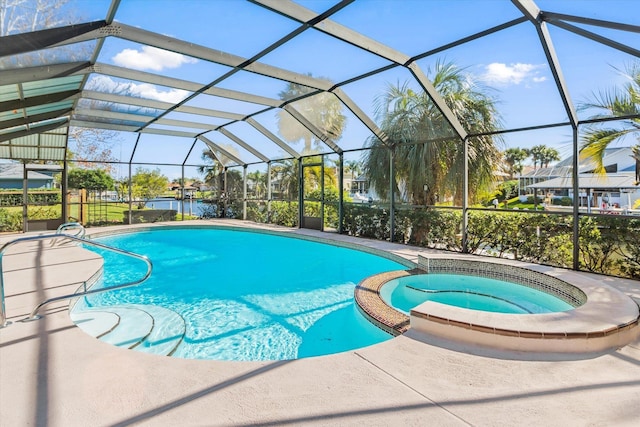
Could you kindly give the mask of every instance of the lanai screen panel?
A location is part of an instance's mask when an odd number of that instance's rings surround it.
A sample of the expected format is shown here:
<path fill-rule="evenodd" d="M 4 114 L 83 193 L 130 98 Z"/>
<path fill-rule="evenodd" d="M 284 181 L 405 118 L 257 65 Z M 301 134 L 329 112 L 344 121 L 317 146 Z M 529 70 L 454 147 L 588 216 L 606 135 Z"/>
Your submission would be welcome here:
<path fill-rule="evenodd" d="M 625 80 L 619 71 L 638 59 L 639 27 L 629 20 L 627 10 L 634 10 L 634 1 L 553 2 L 548 0 L 500 2 L 483 0 L 473 2 L 317 1 L 230 1 L 202 2 L 180 1 L 146 2 L 125 1 L 71 1 L 45 24 L 11 31 L 25 35 L 19 44 L 15 38 L 1 40 L 0 72 L 31 67 L 29 72 L 11 74 L 20 89 L 0 89 L 0 96 L 14 96 L 10 100 L 35 99 L 37 105 L 22 105 L 16 114 L 6 103 L 0 114 L 0 139 L 13 140 L 37 131 L 49 132 L 71 115 L 71 125 L 182 138 L 220 133 L 226 126 L 250 129 L 237 137 L 271 160 L 281 152 L 293 158 L 306 150 L 300 142 L 287 141 L 278 125 L 278 115 L 292 116 L 296 125 L 317 136 L 317 152 L 328 153 L 364 148 L 383 136 L 386 117 L 375 102 L 391 86 L 405 83 L 416 94 L 426 94 L 445 125 L 432 136 L 460 139 L 474 132 L 468 121 L 455 116 L 437 93 L 441 91 L 432 71 L 438 62 L 450 61 L 468 74 L 484 77 L 483 84 L 495 93 L 503 131 L 519 130 L 523 127 L 562 124 L 578 119 L 587 120 L 597 115 L 625 116 L 624 111 L 602 112 L 587 108 L 592 94 L 624 86 Z M 303 106 L 311 100 L 330 96 L 339 100 L 346 124 L 339 138 Z M 298 93 L 299 99 L 287 99 L 280 93 L 297 84 L 318 93 Z M 280 146 L 255 129 L 252 119 L 284 143 Z M 87 92 L 55 100 L 46 96 L 76 90 Z M 64 73 L 34 69 L 39 65 L 68 67 Z M 242 162 L 263 160 L 234 140 L 248 154 Z M 508 88 L 495 80 L 500 73 L 512 83 Z M 163 154 L 170 163 L 177 157 L 169 150 Z M 16 99 L 12 91 L 25 91 Z M 54 88 L 58 79 L 66 83 Z M 257 131 L 261 138 L 248 137 Z M 50 33 L 37 32 L 46 27 Z M 3 83 L 9 74 L 1 74 Z"/>

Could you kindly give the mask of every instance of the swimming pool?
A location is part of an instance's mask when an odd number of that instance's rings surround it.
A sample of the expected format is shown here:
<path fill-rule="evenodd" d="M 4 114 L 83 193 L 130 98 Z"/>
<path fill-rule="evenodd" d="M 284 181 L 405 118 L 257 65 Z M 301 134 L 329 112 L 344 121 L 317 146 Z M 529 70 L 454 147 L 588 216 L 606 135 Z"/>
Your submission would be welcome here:
<path fill-rule="evenodd" d="M 152 352 L 155 345 L 175 337 L 181 332 L 162 322 L 184 319 L 184 333 L 178 344 L 170 352 L 173 357 L 226 360 L 284 360 L 335 353 L 379 343 L 393 337 L 366 320 L 354 305 L 353 294 L 356 283 L 372 274 L 406 268 L 407 264 L 362 251 L 301 239 L 263 233 L 224 229 L 182 227 L 177 229 L 163 228 L 98 238 L 99 242 L 148 256 L 154 264 L 153 273 L 149 280 L 138 286 L 94 295 L 80 299 L 71 312 L 78 319 L 83 318 L 81 312 L 114 312 L 118 317 L 137 309 L 151 314 L 153 328 L 169 330 L 167 337 L 140 332 L 141 341 L 134 349 Z M 104 280 L 95 286 L 106 286 L 127 281 L 144 273 L 144 266 L 108 252 L 100 252 L 105 259 Z M 139 329 L 145 316 L 138 313 L 139 320 L 129 322 Z"/>
<path fill-rule="evenodd" d="M 391 280 L 380 289 L 380 297 L 389 305 L 407 314 L 415 307 L 427 301 L 431 301 L 474 310 L 501 313 L 524 314 L 559 312 L 574 309 L 572 305 L 553 295 L 533 288 L 502 280 L 485 277 L 457 274 L 439 274 L 435 273 L 406 276 Z"/>

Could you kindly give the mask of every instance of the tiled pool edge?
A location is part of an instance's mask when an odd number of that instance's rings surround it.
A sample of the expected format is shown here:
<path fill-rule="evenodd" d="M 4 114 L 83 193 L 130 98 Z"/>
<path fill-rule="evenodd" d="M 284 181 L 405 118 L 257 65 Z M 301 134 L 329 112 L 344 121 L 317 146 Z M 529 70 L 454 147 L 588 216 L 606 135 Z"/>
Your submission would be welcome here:
<path fill-rule="evenodd" d="M 558 278 L 539 272 L 516 266 L 472 260 L 444 258 L 432 258 L 418 255 L 418 268 L 428 274 L 465 274 L 510 282 L 551 294 L 576 308 L 587 302 L 587 295 L 578 287 Z"/>
<path fill-rule="evenodd" d="M 407 331 L 410 326 L 410 317 L 394 309 L 385 303 L 380 297 L 379 291 L 382 286 L 389 281 L 394 279 L 412 274 L 412 271 L 400 270 L 393 271 L 378 274 L 369 277 L 365 279 L 356 286 L 354 293 L 356 305 L 365 318 L 378 327 L 395 336 L 400 335 Z"/>
<path fill-rule="evenodd" d="M 425 334 L 469 344 L 500 349 L 531 352 L 587 353 L 604 351 L 621 347 L 636 339 L 640 333 L 640 310 L 634 301 L 615 289 L 606 287 L 606 291 L 615 296 L 612 300 L 614 304 L 624 302 L 622 309 L 624 320 L 618 322 L 614 319 L 607 322 L 592 313 L 594 306 L 606 303 L 590 301 L 588 296 L 593 290 L 572 284 L 547 274 L 516 266 L 471 260 L 440 258 L 427 258 L 419 256 L 419 268 L 412 270 L 393 271 L 372 276 L 362 281 L 355 290 L 356 305 L 369 321 L 393 335 L 399 335 L 411 329 Z M 550 292 L 578 308 L 567 312 L 532 315 L 520 315 L 480 312 L 449 306 L 428 301 L 413 309 L 408 316 L 392 308 L 383 301 L 379 293 L 381 287 L 390 280 L 413 274 L 425 274 L 429 272 L 434 273 L 471 274 L 513 281 L 520 284 Z"/>

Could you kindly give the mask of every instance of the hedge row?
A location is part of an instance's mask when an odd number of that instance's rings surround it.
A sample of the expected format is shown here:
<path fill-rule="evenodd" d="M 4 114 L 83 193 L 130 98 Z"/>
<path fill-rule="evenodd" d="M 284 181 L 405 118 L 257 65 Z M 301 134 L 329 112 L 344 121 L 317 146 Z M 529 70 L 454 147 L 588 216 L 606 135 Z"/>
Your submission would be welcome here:
<path fill-rule="evenodd" d="M 290 227 L 294 227 L 298 226 L 299 217 L 298 202 L 282 201 L 272 201 L 270 212 L 267 211 L 267 202 L 248 202 L 247 207 L 247 219 L 259 223 L 270 223 Z M 324 209 L 324 228 L 338 228 L 338 204 L 335 202 L 325 202 Z M 305 216 L 316 217 L 320 217 L 320 212 L 321 206 L 320 202 L 305 202 Z"/>
<path fill-rule="evenodd" d="M 573 223 L 571 215 L 557 215 L 514 212 L 470 211 L 468 222 L 468 249 L 469 253 L 516 259 L 541 264 L 565 267 L 573 267 Z M 581 216 L 579 220 L 579 268 L 583 270 L 617 276 L 640 278 L 640 219 L 616 216 Z M 459 210 L 411 209 L 400 209 L 395 212 L 395 226 L 394 241 L 417 246 L 457 251 L 462 250 L 461 231 L 462 214 Z M 390 233 L 388 209 L 357 205 L 345 205 L 343 229 L 346 234 L 388 241 Z"/>
<path fill-rule="evenodd" d="M 61 201 L 61 192 L 57 190 L 55 191 L 50 191 L 28 192 L 28 204 L 33 204 L 42 205 L 60 203 Z M 0 206 L 23 206 L 23 196 L 22 192 L 10 191 L 12 192 L 6 192 L 0 191 Z"/>
<path fill-rule="evenodd" d="M 0 208 L 0 232 L 21 232 L 23 229 L 23 222 L 22 211 L 4 209 Z M 28 217 L 30 220 L 51 219 L 55 219 L 60 217 L 61 212 L 59 207 L 33 206 L 28 207 Z"/>

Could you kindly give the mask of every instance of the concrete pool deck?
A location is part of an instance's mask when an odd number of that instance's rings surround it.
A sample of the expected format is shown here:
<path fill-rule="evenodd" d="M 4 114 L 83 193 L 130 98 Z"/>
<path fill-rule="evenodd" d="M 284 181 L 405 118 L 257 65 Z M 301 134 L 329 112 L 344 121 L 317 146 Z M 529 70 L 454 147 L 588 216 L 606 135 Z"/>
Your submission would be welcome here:
<path fill-rule="evenodd" d="M 71 323 L 65 303 L 58 303 L 46 309 L 42 320 L 20 323 L 41 296 L 74 289 L 101 267 L 101 260 L 73 246 L 45 250 L 43 245 L 27 244 L 12 248 L 4 258 L 6 308 L 12 324 L 0 331 L 0 426 L 75 426 L 178 425 L 182 426 L 279 425 L 448 425 L 596 425 L 637 426 L 640 419 L 640 340 L 617 350 L 595 355 L 573 356 L 497 353 L 470 346 L 465 347 L 433 339 L 427 343 L 424 336 L 411 331 L 381 344 L 335 355 L 281 362 L 226 362 L 176 359 L 121 349 L 96 340 Z M 215 225 L 263 228 L 354 243 L 391 252 L 412 260 L 435 251 L 308 230 L 293 230 L 229 220 L 183 222 L 187 225 Z M 526 265 L 540 271 L 575 275 L 575 280 L 598 281 L 614 287 L 640 302 L 640 282 L 558 269 L 546 266 Z M 118 227 L 87 229 L 90 235 Z M 5 235 L 0 237 L 1 244 L 21 236 Z"/>

